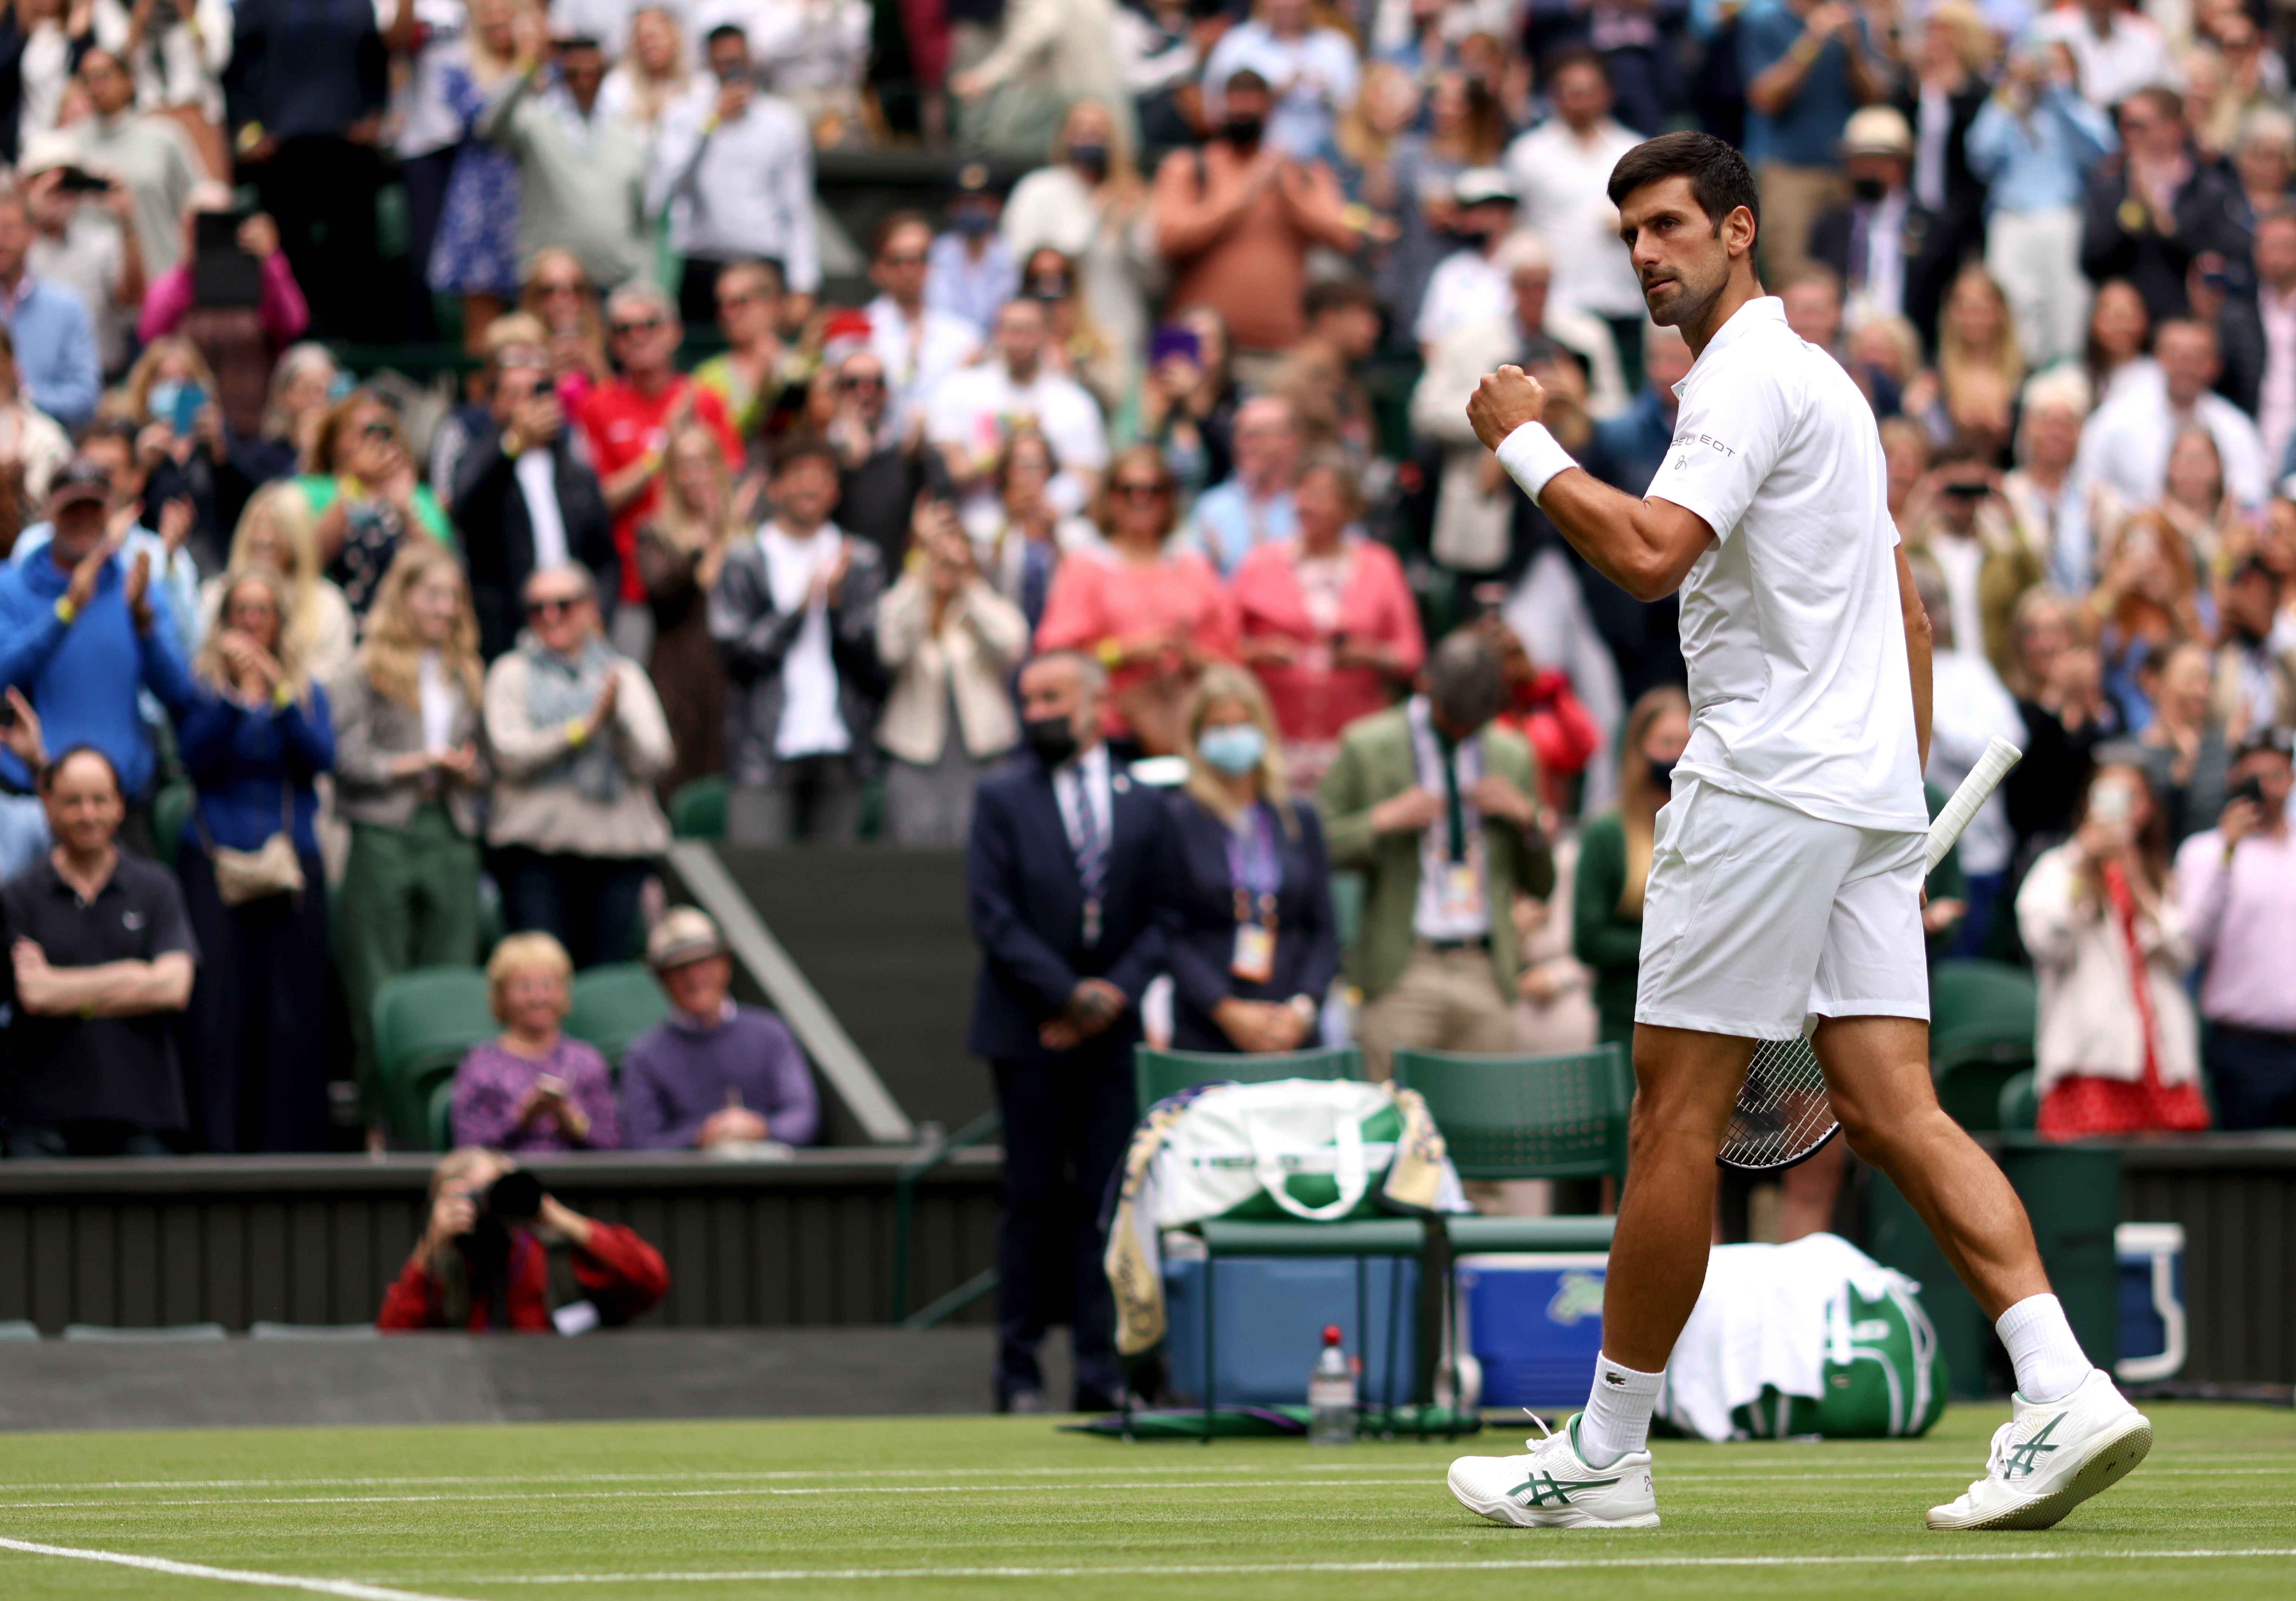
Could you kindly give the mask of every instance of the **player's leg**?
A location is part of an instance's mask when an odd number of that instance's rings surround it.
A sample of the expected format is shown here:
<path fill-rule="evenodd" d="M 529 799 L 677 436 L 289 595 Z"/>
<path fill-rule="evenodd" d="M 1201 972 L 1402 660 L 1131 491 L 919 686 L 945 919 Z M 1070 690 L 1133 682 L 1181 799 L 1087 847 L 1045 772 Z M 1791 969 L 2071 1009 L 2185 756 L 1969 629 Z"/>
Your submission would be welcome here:
<path fill-rule="evenodd" d="M 1636 1029 L 1634 1064 L 1636 1085 L 1629 1123 L 1628 1172 L 1606 1270 L 1602 1349 L 1616 1363 L 1654 1375 L 1661 1370 L 1703 1285 L 1715 1198 L 1715 1158 L 1755 1046 L 1754 1040 L 1643 1024 Z"/>
<path fill-rule="evenodd" d="M 1859 830 L 1693 782 L 1661 811 L 1644 905 L 1628 1179 L 1606 1273 L 1603 1340 L 1586 1409 L 1520 1458 L 1461 1458 L 1448 1477 L 1456 1499 L 1487 1518 L 1520 1526 L 1644 1527 L 1658 1523 L 1646 1440 L 1666 1362 L 1706 1277 L 1714 1194 L 1714 1160 L 1757 1038 L 1790 1038 L 1800 1031 L 1835 892 L 1859 849 Z"/>
<path fill-rule="evenodd" d="M 1811 1041 L 1827 1077 L 1829 1097 L 1851 1151 L 1890 1179 L 1931 1233 L 1956 1272 L 1990 1319 L 2030 1296 L 2048 1293 L 2047 1281 L 2021 1205 L 2000 1168 L 1938 1104 L 1929 1068 L 1926 1022 L 1898 1017 L 1827 1017 Z"/>
<path fill-rule="evenodd" d="M 1850 1148 L 1890 1178 L 1926 1223 L 1955 1270 L 1995 1322 L 2017 1372 L 2012 1418 L 1995 1435 L 1985 1476 L 1953 1503 L 1930 1511 L 1930 1526 L 1952 1529 L 2046 1527 L 2130 1471 L 2150 1449 L 2151 1425 L 2084 1356 L 2046 1280 L 2023 1208 L 2000 1170 L 1939 1107 L 1928 1070 L 1926 996 L 1918 907 L 1921 865 L 1919 836 L 1882 837 L 1836 898 L 1812 1003 L 1824 1017 L 1812 1041 Z"/>

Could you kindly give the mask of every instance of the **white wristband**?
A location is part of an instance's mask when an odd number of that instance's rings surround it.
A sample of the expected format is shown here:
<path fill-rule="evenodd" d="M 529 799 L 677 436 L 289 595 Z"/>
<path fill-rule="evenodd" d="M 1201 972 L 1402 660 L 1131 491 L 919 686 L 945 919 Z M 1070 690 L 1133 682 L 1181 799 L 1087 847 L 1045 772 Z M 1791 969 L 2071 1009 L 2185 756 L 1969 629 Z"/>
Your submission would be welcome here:
<path fill-rule="evenodd" d="M 1537 503 L 1548 482 L 1558 474 L 1578 464 L 1540 422 L 1531 421 L 1521 425 L 1502 442 L 1496 453 L 1498 462 L 1518 486 Z"/>

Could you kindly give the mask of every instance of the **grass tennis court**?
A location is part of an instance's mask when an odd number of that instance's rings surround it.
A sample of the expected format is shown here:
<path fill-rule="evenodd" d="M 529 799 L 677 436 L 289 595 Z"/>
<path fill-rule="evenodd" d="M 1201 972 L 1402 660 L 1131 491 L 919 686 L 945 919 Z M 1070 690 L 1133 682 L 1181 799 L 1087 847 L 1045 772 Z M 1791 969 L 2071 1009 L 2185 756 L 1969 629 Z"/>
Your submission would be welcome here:
<path fill-rule="evenodd" d="M 1056 1433 L 1044 1419 L 939 1418 L 13 1436 L 0 1450 L 0 1597 L 211 1598 L 266 1588 L 379 1601 L 786 1597 L 1043 1597 L 1049 1601 L 1144 1597 L 1511 1598 L 1539 1591 L 1603 1597 L 2093 1595 L 2099 1581 L 2141 1587 L 2145 1599 L 2296 1595 L 2296 1411 L 2251 1407 L 2155 1404 L 2158 1445 L 2144 1468 L 2049 1532 L 1942 1536 L 1921 1529 L 1922 1512 L 1974 1476 L 2000 1408 L 1956 1408 L 1922 1442 L 1656 1446 L 1663 1528 L 1646 1532 L 1527 1532 L 1489 1526 L 1455 1506 L 1441 1482 L 1452 1449 L 1436 1442 L 1316 1450 L 1297 1442 L 1131 1445 Z M 1468 1449 L 1519 1451 L 1518 1431 L 1506 1425 Z M 133 1567 L 91 1554 L 157 1560 Z"/>

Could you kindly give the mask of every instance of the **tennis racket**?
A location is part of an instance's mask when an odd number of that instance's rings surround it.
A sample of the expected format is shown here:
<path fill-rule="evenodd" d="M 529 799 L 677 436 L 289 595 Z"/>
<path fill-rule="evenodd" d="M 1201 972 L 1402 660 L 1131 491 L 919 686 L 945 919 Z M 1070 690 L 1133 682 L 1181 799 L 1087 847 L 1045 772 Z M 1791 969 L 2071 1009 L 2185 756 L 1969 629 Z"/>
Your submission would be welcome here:
<path fill-rule="evenodd" d="M 1806 1017 L 1801 1037 L 1788 1041 L 1764 1041 L 1758 1045 L 1737 1098 L 1717 1162 L 1723 1167 L 1746 1172 L 1775 1172 L 1809 1159 L 1840 1131 L 1827 1098 L 1823 1073 L 1809 1041 L 1819 1018 Z M 2022 753 L 2007 740 L 1997 736 L 1931 825 L 1925 849 L 1925 873 L 1933 870 Z"/>

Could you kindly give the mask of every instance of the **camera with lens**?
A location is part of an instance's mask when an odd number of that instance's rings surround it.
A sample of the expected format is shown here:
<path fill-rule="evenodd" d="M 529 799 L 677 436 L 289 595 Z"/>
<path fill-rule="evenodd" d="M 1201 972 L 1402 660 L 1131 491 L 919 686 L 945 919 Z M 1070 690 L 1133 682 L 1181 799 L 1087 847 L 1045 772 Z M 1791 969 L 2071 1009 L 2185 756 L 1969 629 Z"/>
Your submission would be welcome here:
<path fill-rule="evenodd" d="M 521 1169 L 513 1169 L 496 1177 L 474 1200 L 480 1217 L 490 1218 L 510 1228 L 531 1222 L 538 1214 L 544 1197 L 542 1183 L 535 1174 Z"/>

